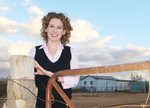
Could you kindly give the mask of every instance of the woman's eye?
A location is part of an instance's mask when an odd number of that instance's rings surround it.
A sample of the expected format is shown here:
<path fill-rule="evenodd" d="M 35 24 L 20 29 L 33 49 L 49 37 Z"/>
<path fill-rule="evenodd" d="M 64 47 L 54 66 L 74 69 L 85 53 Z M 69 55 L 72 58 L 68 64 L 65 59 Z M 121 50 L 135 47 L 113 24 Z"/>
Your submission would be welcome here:
<path fill-rule="evenodd" d="M 62 29 L 62 27 L 58 27 L 58 29 Z"/>
<path fill-rule="evenodd" d="M 50 26 L 48 27 L 53 28 L 55 26 Z"/>

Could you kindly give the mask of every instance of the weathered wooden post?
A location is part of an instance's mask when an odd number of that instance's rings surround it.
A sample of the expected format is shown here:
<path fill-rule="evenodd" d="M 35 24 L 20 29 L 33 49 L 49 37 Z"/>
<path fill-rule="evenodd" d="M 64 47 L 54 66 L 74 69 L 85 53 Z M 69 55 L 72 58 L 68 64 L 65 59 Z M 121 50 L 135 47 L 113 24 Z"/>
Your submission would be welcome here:
<path fill-rule="evenodd" d="M 27 56 L 19 55 L 14 55 L 10 57 L 10 78 L 8 79 L 7 88 L 7 100 L 5 104 L 4 102 L 3 108 L 35 108 L 35 103 L 36 97 L 32 95 L 29 91 L 29 90 L 36 94 L 36 88 L 34 82 L 34 61 L 31 57 Z"/>

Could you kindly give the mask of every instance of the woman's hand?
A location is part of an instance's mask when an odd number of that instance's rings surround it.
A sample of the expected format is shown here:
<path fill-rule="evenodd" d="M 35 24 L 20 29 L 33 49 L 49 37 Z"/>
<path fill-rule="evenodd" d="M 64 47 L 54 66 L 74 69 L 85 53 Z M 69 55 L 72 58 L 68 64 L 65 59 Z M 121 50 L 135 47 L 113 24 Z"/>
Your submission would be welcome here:
<path fill-rule="evenodd" d="M 35 61 L 35 67 L 37 70 L 35 74 L 36 75 L 46 75 L 50 77 L 54 74 L 53 73 L 49 71 L 46 70 L 38 64 L 39 63 Z M 58 77 L 58 81 L 62 83 L 64 83 L 64 78 L 62 77 Z"/>
<path fill-rule="evenodd" d="M 46 70 L 38 64 L 39 63 L 35 61 L 35 67 L 37 71 L 35 74 L 36 75 L 46 75 L 50 77 L 54 74 L 53 73 L 49 71 Z"/>
<path fill-rule="evenodd" d="M 64 78 L 62 77 L 58 77 L 58 81 L 62 83 L 64 83 Z"/>

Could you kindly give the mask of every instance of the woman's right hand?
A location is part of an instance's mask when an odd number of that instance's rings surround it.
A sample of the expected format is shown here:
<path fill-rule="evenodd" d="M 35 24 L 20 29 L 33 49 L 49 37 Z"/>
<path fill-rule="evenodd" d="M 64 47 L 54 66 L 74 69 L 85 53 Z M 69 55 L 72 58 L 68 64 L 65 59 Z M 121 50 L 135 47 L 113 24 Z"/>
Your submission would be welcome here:
<path fill-rule="evenodd" d="M 44 69 L 44 68 L 39 65 L 37 61 L 35 61 L 35 67 L 37 71 L 36 70 L 35 75 L 46 75 L 50 77 L 53 75 L 53 72 L 48 71 Z"/>

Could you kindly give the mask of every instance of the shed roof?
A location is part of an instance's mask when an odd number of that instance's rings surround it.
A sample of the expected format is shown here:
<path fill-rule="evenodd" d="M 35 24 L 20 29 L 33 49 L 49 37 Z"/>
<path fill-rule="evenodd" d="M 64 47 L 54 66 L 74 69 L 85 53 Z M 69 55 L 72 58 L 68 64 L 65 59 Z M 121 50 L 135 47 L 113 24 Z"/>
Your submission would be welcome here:
<path fill-rule="evenodd" d="M 86 76 L 82 76 L 80 77 L 80 81 L 81 81 L 86 78 L 89 77 L 93 78 L 97 80 L 101 79 L 104 80 L 116 80 L 114 81 L 118 80 L 118 79 L 111 76 L 101 76 L 95 75 L 97 76 L 92 75 L 88 75 Z"/>

